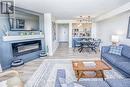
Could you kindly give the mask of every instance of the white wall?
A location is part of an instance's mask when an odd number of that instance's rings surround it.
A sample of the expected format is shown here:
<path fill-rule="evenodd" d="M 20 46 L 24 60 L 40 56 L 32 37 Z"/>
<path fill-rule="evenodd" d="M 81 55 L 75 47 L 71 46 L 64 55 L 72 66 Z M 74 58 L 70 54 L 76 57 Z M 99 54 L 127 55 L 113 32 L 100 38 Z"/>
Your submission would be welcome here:
<path fill-rule="evenodd" d="M 61 42 L 69 42 L 69 24 L 58 24 L 58 41 Z"/>
<path fill-rule="evenodd" d="M 97 23 L 97 37 L 101 38 L 103 42 L 102 45 L 110 45 L 111 43 L 111 36 L 114 35 L 115 35 L 115 34 L 120 36 L 120 43 L 122 44 L 126 44 L 130 45 L 130 39 L 128 39 L 126 38 L 127 34 L 128 24 L 128 20 L 130 15 L 130 11 L 126 11 L 128 12 L 125 12 L 116 16 L 114 16 L 108 19 L 98 22 Z"/>

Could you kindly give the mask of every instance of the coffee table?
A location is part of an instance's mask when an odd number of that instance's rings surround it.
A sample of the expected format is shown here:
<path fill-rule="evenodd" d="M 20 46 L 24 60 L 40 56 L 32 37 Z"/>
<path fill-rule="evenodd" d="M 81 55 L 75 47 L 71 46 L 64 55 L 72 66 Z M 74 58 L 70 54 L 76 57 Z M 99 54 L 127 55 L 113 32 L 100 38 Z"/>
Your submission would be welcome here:
<path fill-rule="evenodd" d="M 93 62 L 96 64 L 94 67 L 89 67 L 85 66 L 84 62 L 91 62 L 89 61 L 72 61 L 73 69 L 75 72 L 76 77 L 79 78 L 77 80 L 78 82 L 80 78 L 103 78 L 104 81 L 105 79 L 104 70 L 111 70 L 112 68 L 112 67 L 103 61 L 101 60 L 98 60 L 94 61 L 90 61 Z M 87 71 L 90 72 L 94 72 L 97 74 L 94 76 L 90 76 L 92 75 L 89 75 L 83 73 Z"/>

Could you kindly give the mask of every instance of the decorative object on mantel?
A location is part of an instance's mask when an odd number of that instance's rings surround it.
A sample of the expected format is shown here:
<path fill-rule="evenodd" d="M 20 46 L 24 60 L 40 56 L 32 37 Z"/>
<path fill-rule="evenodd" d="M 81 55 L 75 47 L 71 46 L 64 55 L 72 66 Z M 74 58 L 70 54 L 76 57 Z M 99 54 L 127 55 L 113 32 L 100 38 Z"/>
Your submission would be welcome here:
<path fill-rule="evenodd" d="M 128 27 L 127 34 L 127 38 L 129 38 L 130 40 L 130 18 L 129 16 Z"/>
<path fill-rule="evenodd" d="M 40 31 L 40 35 L 44 35 L 44 32 L 42 31 Z"/>
<path fill-rule="evenodd" d="M 35 33 L 33 32 L 28 32 L 30 31 L 26 32 L 21 32 L 18 34 L 22 36 L 27 35 L 35 35 Z"/>
<path fill-rule="evenodd" d="M 34 32 L 30 32 L 30 35 L 34 35 L 35 33 Z"/>
<path fill-rule="evenodd" d="M 14 18 L 9 18 L 9 22 L 10 28 L 14 28 Z"/>
<path fill-rule="evenodd" d="M 112 40 L 112 45 L 115 45 L 113 46 L 117 45 L 118 41 L 119 43 L 119 36 L 117 35 L 112 35 L 111 42 Z"/>
<path fill-rule="evenodd" d="M 2 31 L 5 36 L 9 36 L 9 33 L 7 28 L 5 24 L 4 26 L 4 30 L 2 27 Z"/>

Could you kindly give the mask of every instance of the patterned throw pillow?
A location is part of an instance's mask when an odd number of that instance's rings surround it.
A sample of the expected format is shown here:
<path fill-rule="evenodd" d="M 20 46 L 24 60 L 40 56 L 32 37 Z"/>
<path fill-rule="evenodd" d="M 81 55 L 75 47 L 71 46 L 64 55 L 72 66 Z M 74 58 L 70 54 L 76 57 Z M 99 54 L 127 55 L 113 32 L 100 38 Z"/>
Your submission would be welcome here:
<path fill-rule="evenodd" d="M 119 55 L 121 56 L 121 54 L 123 46 L 111 46 L 109 52 L 109 53 Z"/>

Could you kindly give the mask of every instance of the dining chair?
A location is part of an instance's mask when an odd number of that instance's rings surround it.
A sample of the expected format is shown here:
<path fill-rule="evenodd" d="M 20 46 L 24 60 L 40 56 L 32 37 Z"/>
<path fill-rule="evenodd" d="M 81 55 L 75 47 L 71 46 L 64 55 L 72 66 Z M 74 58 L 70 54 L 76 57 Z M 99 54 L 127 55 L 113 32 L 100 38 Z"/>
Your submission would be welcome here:
<path fill-rule="evenodd" d="M 77 48 L 81 47 L 81 45 L 77 40 L 73 40 L 74 42 L 73 46 L 74 44 L 73 48 L 74 53 L 76 49 Z"/>
<path fill-rule="evenodd" d="M 97 52 L 97 48 L 98 50 L 100 46 L 101 40 L 102 39 L 98 39 L 94 41 L 93 44 L 90 45 L 91 50 L 95 52 L 96 54 Z M 101 50 L 99 50 L 99 51 L 100 51 Z"/>
<path fill-rule="evenodd" d="M 83 50 L 83 49 L 87 49 L 85 50 L 89 52 L 89 45 L 92 43 L 88 40 L 90 39 L 84 39 L 84 41 L 81 41 L 80 45 L 81 43 L 81 46 L 79 50 L 80 54 Z"/>

